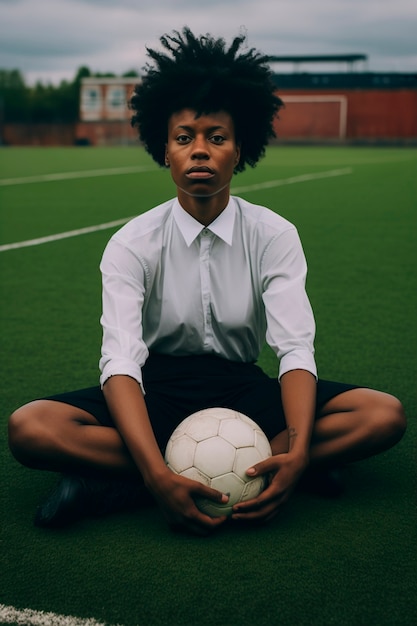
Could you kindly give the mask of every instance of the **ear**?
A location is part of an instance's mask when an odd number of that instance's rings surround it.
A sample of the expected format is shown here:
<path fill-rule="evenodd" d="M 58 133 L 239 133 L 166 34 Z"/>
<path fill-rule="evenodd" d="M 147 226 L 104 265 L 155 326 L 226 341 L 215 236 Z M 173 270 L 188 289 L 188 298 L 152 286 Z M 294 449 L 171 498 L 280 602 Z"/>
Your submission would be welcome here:
<path fill-rule="evenodd" d="M 171 166 L 170 165 L 167 149 L 167 144 L 165 147 L 165 166 L 167 167 Z"/>
<path fill-rule="evenodd" d="M 241 154 L 241 147 L 240 142 L 238 145 L 237 143 L 236 150 L 235 163 L 235 167 L 237 166 L 240 160 Z"/>

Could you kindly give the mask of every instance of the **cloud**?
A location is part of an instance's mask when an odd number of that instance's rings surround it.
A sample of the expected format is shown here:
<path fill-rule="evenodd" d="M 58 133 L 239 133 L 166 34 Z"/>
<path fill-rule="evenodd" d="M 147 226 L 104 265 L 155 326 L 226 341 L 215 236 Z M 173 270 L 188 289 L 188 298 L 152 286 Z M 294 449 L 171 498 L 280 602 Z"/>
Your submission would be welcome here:
<path fill-rule="evenodd" d="M 188 24 L 198 35 L 207 32 L 230 39 L 237 35 L 242 27 L 247 29 L 249 46 L 258 48 L 266 54 L 328 54 L 360 52 L 370 55 L 369 70 L 417 71 L 415 33 L 417 29 L 417 5 L 414 0 L 329 0 L 213 0 L 207 5 L 188 0 L 56 0 L 0 0 L 0 45 L 1 65 L 5 68 L 18 68 L 28 77 L 71 77 L 80 65 L 87 65 L 94 71 L 121 73 L 130 69 L 140 70 L 146 60 L 145 46 L 157 47 L 160 35 Z"/>

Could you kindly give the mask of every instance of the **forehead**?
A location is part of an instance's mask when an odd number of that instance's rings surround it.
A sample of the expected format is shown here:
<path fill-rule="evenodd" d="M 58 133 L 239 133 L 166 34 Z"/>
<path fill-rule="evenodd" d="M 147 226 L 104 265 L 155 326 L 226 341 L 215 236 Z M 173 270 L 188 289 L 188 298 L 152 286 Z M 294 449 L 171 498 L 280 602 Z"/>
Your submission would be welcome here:
<path fill-rule="evenodd" d="M 168 129 L 173 130 L 177 128 L 182 128 L 186 127 L 194 129 L 215 128 L 223 128 L 231 132 L 234 132 L 234 124 L 231 115 L 225 111 L 221 111 L 209 113 L 199 114 L 193 109 L 183 109 L 172 114 L 168 121 Z"/>

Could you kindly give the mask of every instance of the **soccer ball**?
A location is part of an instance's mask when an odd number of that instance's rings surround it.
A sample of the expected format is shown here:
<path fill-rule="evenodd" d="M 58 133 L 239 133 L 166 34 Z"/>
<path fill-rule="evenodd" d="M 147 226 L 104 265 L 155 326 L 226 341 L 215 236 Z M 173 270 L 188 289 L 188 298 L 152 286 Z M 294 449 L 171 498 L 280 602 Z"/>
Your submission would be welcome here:
<path fill-rule="evenodd" d="M 202 483 L 228 495 L 229 499 L 225 505 L 205 498 L 196 498 L 196 504 L 201 511 L 212 517 L 232 514 L 232 508 L 234 504 L 254 498 L 262 492 L 266 485 L 266 476 L 250 477 L 246 475 L 246 470 L 253 465 L 271 456 L 271 448 L 267 437 L 258 425 L 250 418 L 234 410 L 223 408 L 208 408 L 193 414 L 183 420 L 173 432 L 168 442 L 165 455 L 165 460 L 169 468 L 175 473 Z"/>

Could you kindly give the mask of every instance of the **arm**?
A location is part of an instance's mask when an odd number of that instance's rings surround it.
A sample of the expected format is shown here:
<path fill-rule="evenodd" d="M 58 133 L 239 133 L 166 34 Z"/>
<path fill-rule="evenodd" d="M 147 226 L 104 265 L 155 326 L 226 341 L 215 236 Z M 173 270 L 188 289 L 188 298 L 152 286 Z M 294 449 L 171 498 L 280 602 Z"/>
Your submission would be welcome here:
<path fill-rule="evenodd" d="M 288 454 L 299 461 L 300 465 L 306 467 L 309 459 L 309 449 L 314 419 L 316 399 L 316 382 L 315 378 L 311 373 L 304 370 L 292 370 L 283 375 L 281 382 L 281 393 L 283 406 L 287 424 L 288 438 Z"/>
<path fill-rule="evenodd" d="M 287 422 L 287 430 L 280 434 L 271 441 L 273 456 L 249 469 L 247 473 L 251 476 L 270 474 L 270 483 L 263 493 L 257 498 L 235 506 L 233 519 L 270 521 L 276 515 L 280 506 L 288 500 L 298 481 L 308 464 L 309 460 L 309 449 L 315 409 L 316 383 L 314 376 L 305 370 L 293 370 L 286 373 L 281 379 L 282 395 L 282 400 Z"/>
<path fill-rule="evenodd" d="M 167 468 L 155 438 L 148 414 L 141 385 L 142 381 L 141 369 L 148 355 L 147 347 L 143 339 L 142 316 L 146 290 L 146 282 L 144 266 L 140 257 L 129 249 L 121 240 L 113 238 L 109 243 L 103 256 L 101 267 L 103 282 L 103 311 L 101 321 L 103 328 L 102 356 L 100 361 L 101 381 L 105 398 L 116 427 L 130 455 L 143 478 L 146 486 L 152 492 L 171 524 L 183 525 L 198 533 L 218 525 L 223 519 L 213 520 L 199 511 L 195 505 L 193 496 L 198 495 L 221 501 L 222 497 L 220 493 L 201 484 L 176 475 Z"/>
<path fill-rule="evenodd" d="M 265 256 L 264 281 L 265 289 L 263 295 L 268 326 L 267 333 L 268 342 L 275 351 L 280 361 L 280 372 L 281 396 L 287 429 L 271 440 L 273 457 L 248 469 L 248 475 L 253 476 L 264 474 L 270 474 L 270 483 L 266 490 L 256 499 L 237 505 L 234 509 L 234 519 L 270 519 L 278 512 L 279 506 L 286 502 L 309 461 L 309 449 L 314 419 L 316 400 L 316 373 L 313 344 L 315 326 L 312 312 L 305 290 L 306 265 L 302 248 L 295 230 L 289 230 L 272 245 Z"/>
<path fill-rule="evenodd" d="M 176 475 L 167 467 L 156 441 L 149 418 L 141 388 L 135 380 L 128 376 L 116 375 L 108 379 L 103 388 L 104 395 L 118 431 L 124 442 L 147 487 L 155 497 L 162 509 L 169 523 L 174 526 L 184 526 L 193 531 L 200 534 L 216 527 L 225 521 L 224 517 L 213 519 L 199 511 L 193 499 L 196 495 L 213 499 L 220 502 L 227 500 L 226 496 L 204 485 Z"/>

